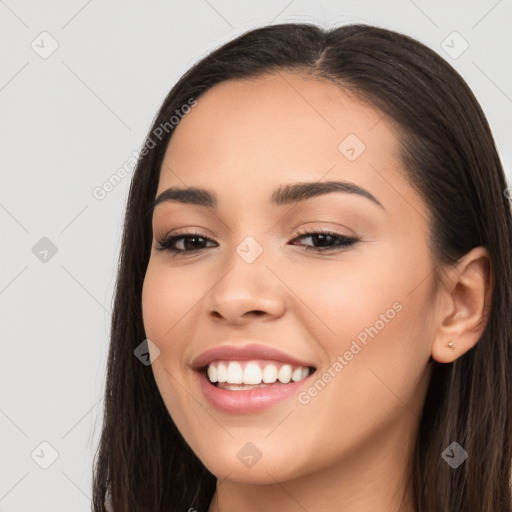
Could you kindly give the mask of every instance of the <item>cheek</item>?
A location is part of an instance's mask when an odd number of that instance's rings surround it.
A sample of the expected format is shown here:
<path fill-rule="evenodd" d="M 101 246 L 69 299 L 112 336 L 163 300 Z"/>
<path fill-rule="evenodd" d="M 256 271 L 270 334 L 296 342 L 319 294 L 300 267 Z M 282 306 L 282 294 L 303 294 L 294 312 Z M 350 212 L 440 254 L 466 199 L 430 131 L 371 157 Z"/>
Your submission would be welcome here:
<path fill-rule="evenodd" d="M 178 350 L 179 346 L 175 342 L 184 338 L 179 333 L 183 333 L 190 319 L 192 310 L 206 290 L 204 283 L 198 272 L 188 272 L 177 268 L 170 271 L 164 263 L 150 260 L 145 277 L 142 290 L 142 307 L 143 321 L 147 337 L 157 343 L 161 351 L 172 349 Z"/>
<path fill-rule="evenodd" d="M 353 411 L 355 421 L 365 408 L 375 412 L 401 403 L 394 394 L 406 400 L 414 400 L 423 378 L 430 354 L 430 345 L 433 334 L 428 319 L 432 311 L 433 297 L 430 279 L 425 279 L 429 274 L 429 263 L 424 257 L 406 261 L 396 256 L 396 250 L 390 251 L 387 258 L 384 250 L 379 260 L 365 261 L 354 258 L 328 267 L 326 262 L 314 272 L 303 272 L 300 277 L 285 276 L 297 296 L 296 311 L 301 308 L 301 322 L 319 343 L 325 358 L 325 369 L 331 373 L 319 376 L 333 394 L 332 399 L 336 401 L 335 394 L 348 406 L 344 412 Z M 320 406 L 317 414 L 326 414 Z M 321 382 L 318 387 L 323 389 Z M 335 411 L 330 413 L 337 416 Z"/>
<path fill-rule="evenodd" d="M 395 311 L 392 306 L 395 302 L 403 300 L 403 283 L 395 277 L 395 273 L 392 267 L 394 258 L 386 258 L 386 254 L 373 255 L 372 259 L 363 257 L 361 253 L 347 253 L 343 259 L 327 261 L 313 261 L 314 269 L 294 267 L 287 270 L 283 267 L 280 272 L 280 278 L 293 290 L 293 294 L 287 294 L 294 302 L 290 307 L 290 314 L 302 322 L 307 321 L 309 329 L 313 329 L 317 340 L 327 340 L 327 347 L 337 351 L 343 347 L 344 343 L 350 340 L 366 327 L 378 321 L 380 315 L 391 309 L 388 316 L 394 317 Z"/>
<path fill-rule="evenodd" d="M 190 430 L 190 426 L 187 421 L 187 394 L 183 392 L 184 355 L 188 346 L 187 342 L 193 330 L 193 307 L 198 301 L 202 288 L 199 282 L 194 282 L 194 273 L 179 272 L 176 268 L 173 272 L 163 264 L 154 260 L 150 260 L 146 273 L 142 290 L 142 308 L 143 322 L 146 336 L 159 347 L 160 353 L 151 366 L 157 386 L 168 411 L 176 424 L 184 431 Z"/>

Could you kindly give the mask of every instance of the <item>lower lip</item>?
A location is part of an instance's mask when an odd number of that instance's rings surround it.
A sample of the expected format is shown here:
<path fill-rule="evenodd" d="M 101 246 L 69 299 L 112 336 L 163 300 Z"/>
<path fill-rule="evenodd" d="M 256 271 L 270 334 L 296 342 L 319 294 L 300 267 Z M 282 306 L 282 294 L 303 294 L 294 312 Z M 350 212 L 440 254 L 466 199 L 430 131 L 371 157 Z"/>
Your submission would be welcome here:
<path fill-rule="evenodd" d="M 216 408 L 224 412 L 238 414 L 251 413 L 260 411 L 266 409 L 291 397 L 296 396 L 300 390 L 313 374 L 297 382 L 291 382 L 287 384 L 272 384 L 267 387 L 236 391 L 223 389 L 213 385 L 202 372 L 196 371 L 195 374 L 199 380 L 199 384 L 202 391 L 208 402 Z"/>

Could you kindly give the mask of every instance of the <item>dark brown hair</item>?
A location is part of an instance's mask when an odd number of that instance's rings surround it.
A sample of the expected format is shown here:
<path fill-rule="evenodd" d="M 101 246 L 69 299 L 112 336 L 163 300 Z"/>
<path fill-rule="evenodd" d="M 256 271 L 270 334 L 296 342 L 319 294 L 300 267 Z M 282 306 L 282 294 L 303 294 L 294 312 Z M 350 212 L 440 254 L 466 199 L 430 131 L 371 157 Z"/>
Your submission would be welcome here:
<path fill-rule="evenodd" d="M 400 153 L 410 184 L 418 190 L 428 206 L 431 217 L 429 245 L 436 268 L 436 282 L 441 278 L 443 265 L 453 265 L 474 246 L 487 247 L 496 279 L 488 321 L 478 344 L 451 364 L 432 362 L 433 368 L 414 451 L 413 490 L 417 512 L 511 512 L 512 412 L 512 227 L 510 203 L 505 193 L 507 184 L 490 129 L 478 102 L 461 76 L 432 50 L 413 39 L 393 31 L 365 25 L 348 25 L 328 30 L 313 25 L 292 23 L 270 26 L 249 31 L 210 53 L 183 75 L 164 100 L 150 132 L 167 122 L 175 111 L 219 82 L 231 79 L 247 79 L 285 70 L 330 80 L 384 112 L 399 134 Z M 173 131 L 169 129 L 150 151 L 140 156 L 132 181 L 127 206 L 114 302 L 106 382 L 103 427 L 94 469 L 93 510 L 103 512 L 107 489 L 115 512 L 208 510 L 217 481 L 186 444 L 163 403 L 151 369 L 134 357 L 134 350 L 145 338 L 141 309 L 141 292 L 152 244 L 151 205 L 155 197 L 163 157 Z M 454 440 L 468 452 L 467 460 L 454 470 L 440 456 Z"/>

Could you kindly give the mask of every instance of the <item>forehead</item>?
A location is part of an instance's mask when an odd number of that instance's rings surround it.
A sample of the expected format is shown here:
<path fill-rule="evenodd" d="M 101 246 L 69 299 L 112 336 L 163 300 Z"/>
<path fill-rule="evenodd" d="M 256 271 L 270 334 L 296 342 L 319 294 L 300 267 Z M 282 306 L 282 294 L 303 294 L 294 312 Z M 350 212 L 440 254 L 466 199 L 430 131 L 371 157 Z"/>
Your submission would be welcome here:
<path fill-rule="evenodd" d="M 168 149 L 174 159 L 182 160 L 191 155 L 197 163 L 202 158 L 210 161 L 209 155 L 214 155 L 227 161 L 246 157 L 257 162 L 282 156 L 296 160 L 317 160 L 320 152 L 328 158 L 341 156 L 339 146 L 350 134 L 353 141 L 359 140 L 358 151 L 365 145 L 365 150 L 385 152 L 392 158 L 396 139 L 394 132 L 383 118 L 383 114 L 375 108 L 356 99 L 352 94 L 329 81 L 289 72 L 280 71 L 256 79 L 230 80 L 218 84 L 201 95 L 195 108 L 181 120 L 172 137 Z"/>
<path fill-rule="evenodd" d="M 302 181 L 323 181 L 341 179 L 355 183 L 382 196 L 381 202 L 421 201 L 406 181 L 398 154 L 398 138 L 390 122 L 383 113 L 332 82 L 296 73 L 281 71 L 255 79 L 224 81 L 211 88 L 198 98 L 197 105 L 183 118 L 175 129 L 164 157 L 157 194 L 172 186 L 199 186 L 217 191 L 218 195 L 228 194 L 231 203 L 239 197 L 240 201 L 269 199 L 269 192 L 281 184 Z"/>

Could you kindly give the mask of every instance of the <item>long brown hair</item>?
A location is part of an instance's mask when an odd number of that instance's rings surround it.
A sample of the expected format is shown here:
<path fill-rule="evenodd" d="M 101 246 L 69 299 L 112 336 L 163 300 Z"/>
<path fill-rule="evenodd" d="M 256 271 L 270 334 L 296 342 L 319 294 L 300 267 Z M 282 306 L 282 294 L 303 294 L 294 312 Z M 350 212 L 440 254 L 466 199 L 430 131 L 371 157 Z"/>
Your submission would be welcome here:
<path fill-rule="evenodd" d="M 210 53 L 182 76 L 163 102 L 150 132 L 165 124 L 184 105 L 218 83 L 230 79 L 249 78 L 286 69 L 330 80 L 384 112 L 400 134 L 401 155 L 410 184 L 420 192 L 431 212 L 429 245 L 434 263 L 453 264 L 475 246 L 485 246 L 489 251 L 496 279 L 488 322 L 478 344 L 451 364 L 432 362 L 433 369 L 414 451 L 413 490 L 417 512 L 511 512 L 512 412 L 512 222 L 506 181 L 490 129 L 479 104 L 462 77 L 435 52 L 411 38 L 389 30 L 363 25 L 351 25 L 325 30 L 311 24 L 290 23 L 251 30 Z M 93 486 L 93 510 L 102 511 L 109 490 L 114 512 L 207 510 L 217 481 L 186 444 L 165 407 L 151 371 L 134 356 L 134 349 L 146 338 L 141 314 L 141 291 L 152 243 L 151 204 L 155 197 L 163 156 L 174 129 L 168 128 L 158 140 L 149 134 L 145 144 L 153 149 L 141 153 L 130 185 L 115 293 L 107 371 L 102 435 L 95 459 Z M 468 452 L 467 460 L 454 470 L 440 456 L 454 440 Z"/>

